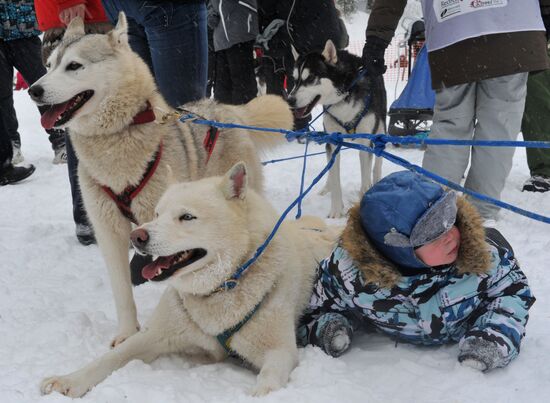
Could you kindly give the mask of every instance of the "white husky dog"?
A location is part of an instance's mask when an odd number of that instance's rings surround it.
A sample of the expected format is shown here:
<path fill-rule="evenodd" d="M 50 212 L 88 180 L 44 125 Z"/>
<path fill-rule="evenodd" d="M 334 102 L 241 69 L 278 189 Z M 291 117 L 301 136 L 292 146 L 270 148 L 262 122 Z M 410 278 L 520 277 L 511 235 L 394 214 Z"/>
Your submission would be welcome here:
<path fill-rule="evenodd" d="M 294 113 L 298 118 L 310 113 L 317 103 L 322 104 L 327 109 L 323 116 L 324 129 L 329 133 L 336 132 L 352 134 L 357 133 L 385 133 L 386 95 L 382 77 L 373 78 L 366 76 L 359 78 L 359 71 L 362 66 L 361 59 L 345 51 L 338 51 L 331 40 L 328 40 L 322 53 L 313 52 L 302 56 L 294 55 L 296 59 L 293 75 L 295 84 L 289 95 L 289 102 L 294 108 Z M 330 171 L 326 186 L 322 193 L 331 192 L 331 209 L 328 217 L 333 218 L 341 217 L 345 214 L 340 179 L 340 157 L 339 155 Z M 361 170 L 361 195 L 380 179 L 382 159 L 378 157 L 373 161 L 373 154 L 361 150 L 359 154 Z M 331 159 L 334 146 L 327 143 L 327 158 Z M 357 138 L 356 142 L 365 145 L 370 145 L 370 141 Z"/>
<path fill-rule="evenodd" d="M 305 217 L 300 220 L 285 222 L 260 257 L 237 279 L 232 276 L 243 263 L 253 256 L 257 246 L 266 240 L 279 216 L 265 199 L 248 186 L 248 175 L 244 163 L 238 163 L 222 177 L 213 177 L 170 186 L 156 208 L 156 218 L 132 231 L 132 240 L 135 247 L 142 252 L 159 256 L 157 260 L 143 269 L 143 275 L 151 279 L 170 267 L 170 285 L 164 293 L 150 320 L 142 330 L 83 368 L 66 376 L 57 376 L 45 379 L 40 387 L 43 393 L 56 391 L 72 397 L 80 397 L 112 373 L 134 359 L 152 361 L 161 354 L 174 353 L 197 355 L 219 361 L 232 352 L 260 370 L 253 394 L 262 395 L 286 385 L 290 373 L 297 364 L 296 324 L 309 299 L 316 265 L 331 250 L 337 234 L 316 217 Z M 231 283 L 235 288 L 219 287 Z"/>
<path fill-rule="evenodd" d="M 139 56 L 130 50 L 127 37 L 127 24 L 125 16 L 121 13 L 116 27 L 106 35 L 85 35 L 82 20 L 76 19 L 71 22 L 61 43 L 48 58 L 48 72 L 30 88 L 29 92 L 37 104 L 50 105 L 49 109 L 42 117 L 42 126 L 67 128 L 79 159 L 79 178 L 85 207 L 93 226 L 98 243 L 109 270 L 115 300 L 119 326 L 118 333 L 112 344 L 120 343 L 139 329 L 131 286 L 128 255 L 129 237 L 132 222 L 139 224 L 153 219 L 154 208 L 167 186 L 166 178 L 169 166 L 179 181 L 188 181 L 224 173 L 238 161 L 245 161 L 249 169 L 249 183 L 253 189 L 260 191 L 262 186 L 262 173 L 256 145 L 269 147 L 284 141 L 281 136 L 236 129 L 210 130 L 207 126 L 171 120 L 162 125 L 158 123 L 160 116 L 172 111 L 158 92 L 149 69 Z M 220 105 L 209 99 L 185 105 L 187 109 L 212 120 L 268 127 L 291 128 L 293 123 L 292 115 L 286 103 L 280 97 L 266 96 L 255 99 L 245 106 Z"/>

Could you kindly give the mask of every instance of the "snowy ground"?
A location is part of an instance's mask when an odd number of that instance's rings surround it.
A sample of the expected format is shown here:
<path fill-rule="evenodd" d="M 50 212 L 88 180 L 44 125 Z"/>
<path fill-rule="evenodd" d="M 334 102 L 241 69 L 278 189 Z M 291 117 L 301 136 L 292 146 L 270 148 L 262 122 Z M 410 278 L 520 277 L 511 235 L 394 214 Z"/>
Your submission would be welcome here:
<path fill-rule="evenodd" d="M 516 361 L 506 368 L 483 374 L 461 367 L 456 361 L 457 345 L 435 348 L 425 348 L 395 343 L 382 336 L 361 335 L 355 339 L 351 350 L 341 358 L 334 359 L 311 347 L 300 350 L 300 363 L 292 374 L 288 386 L 263 398 L 251 398 L 246 394 L 255 382 L 255 374 L 233 362 L 202 366 L 193 365 L 176 355 L 161 358 L 149 365 L 141 362 L 133 362 L 113 374 L 83 398 L 83 402 L 105 403 L 200 402 L 423 402 L 547 402 L 550 391 L 550 278 L 546 266 L 550 260 L 550 226 L 505 211 L 497 225 L 513 246 L 536 296 L 521 353 Z M 37 387 L 43 377 L 73 371 L 108 349 L 108 344 L 116 330 L 116 317 L 107 271 L 96 246 L 82 247 L 75 238 L 66 166 L 52 166 L 53 153 L 39 122 L 38 113 L 25 93 L 16 93 L 16 102 L 26 161 L 37 165 L 36 173 L 21 184 L 0 188 L 0 253 L 3 269 L 0 284 L 0 403 L 68 402 L 69 398 L 57 394 L 41 397 Z M 266 166 L 267 196 L 281 212 L 298 193 L 302 161 L 296 160 Z M 524 150 L 517 150 L 511 175 L 503 195 L 504 201 L 550 216 L 550 195 L 521 193 L 521 185 L 528 176 Z M 359 198 L 359 165 L 356 151 L 344 151 L 342 157 L 343 184 L 347 205 Z M 135 294 L 141 324 L 151 314 L 164 286 L 157 284 L 146 284 L 135 288 Z M 329 210 L 329 198 L 316 195 L 316 188 L 304 204 L 304 213 L 324 216 Z M 289 143 L 265 159 L 297 155 L 303 152 L 303 146 Z M 324 156 L 308 160 L 307 177 L 311 180 L 325 164 Z M 392 150 L 419 165 L 422 155 L 417 150 Z M 386 162 L 383 171 L 384 175 L 400 169 Z M 321 147 L 312 147 L 312 151 L 322 151 Z"/>

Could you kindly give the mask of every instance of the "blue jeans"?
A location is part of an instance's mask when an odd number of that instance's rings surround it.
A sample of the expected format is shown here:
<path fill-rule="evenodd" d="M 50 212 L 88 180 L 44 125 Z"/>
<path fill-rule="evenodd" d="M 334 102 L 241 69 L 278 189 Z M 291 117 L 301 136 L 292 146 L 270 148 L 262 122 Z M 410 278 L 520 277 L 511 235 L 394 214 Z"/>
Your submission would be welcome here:
<path fill-rule="evenodd" d="M 102 0 L 105 10 L 113 25 L 117 21 L 119 11 L 124 11 L 128 20 L 128 31 L 130 46 L 149 65 L 161 93 L 170 105 L 175 107 L 204 97 L 206 92 L 208 55 L 207 32 L 207 17 L 205 1 L 188 1 L 184 2 L 156 0 L 151 1 L 123 0 Z"/>

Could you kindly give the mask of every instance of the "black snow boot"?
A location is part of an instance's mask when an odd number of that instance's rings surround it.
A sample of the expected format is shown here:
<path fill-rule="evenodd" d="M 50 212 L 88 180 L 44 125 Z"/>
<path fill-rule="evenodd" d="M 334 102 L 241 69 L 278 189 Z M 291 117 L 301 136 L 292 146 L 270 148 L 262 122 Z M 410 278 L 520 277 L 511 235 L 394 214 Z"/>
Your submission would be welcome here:
<path fill-rule="evenodd" d="M 0 175 L 0 186 L 17 183 L 25 179 L 31 175 L 35 171 L 35 167 L 33 165 L 25 166 L 14 166 L 11 163 L 1 168 Z"/>

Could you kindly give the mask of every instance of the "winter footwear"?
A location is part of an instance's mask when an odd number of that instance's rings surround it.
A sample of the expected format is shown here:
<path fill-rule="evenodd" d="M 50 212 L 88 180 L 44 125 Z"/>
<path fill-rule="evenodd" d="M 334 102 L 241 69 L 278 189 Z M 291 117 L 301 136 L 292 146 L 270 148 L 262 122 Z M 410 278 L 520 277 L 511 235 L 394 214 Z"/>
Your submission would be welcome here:
<path fill-rule="evenodd" d="M 67 163 L 67 154 L 65 145 L 62 146 L 54 149 L 54 157 L 52 161 L 53 164 L 60 164 Z"/>
<path fill-rule="evenodd" d="M 12 164 L 16 165 L 22 163 L 24 160 L 24 158 L 21 151 L 21 144 L 17 142 L 13 141 L 12 144 L 13 151 Z"/>
<path fill-rule="evenodd" d="M 319 326 L 317 337 L 318 337 L 320 347 L 325 351 L 325 353 L 333 357 L 338 357 L 348 350 L 350 346 L 352 337 L 352 329 L 347 319 L 343 316 L 339 314 L 334 314 L 328 313 L 322 316 L 321 321 L 323 324 Z"/>
<path fill-rule="evenodd" d="M 14 166 L 13 163 L 1 168 L 0 175 L 0 186 L 16 183 L 25 179 L 31 175 L 35 170 L 35 168 L 32 164 L 27 167 L 23 166 Z"/>
<path fill-rule="evenodd" d="M 533 175 L 526 181 L 523 187 L 522 191 L 539 192 L 545 192 L 550 191 L 550 177 L 539 175 Z"/>
<path fill-rule="evenodd" d="M 96 242 L 95 236 L 92 228 L 91 225 L 81 224 L 76 224 L 76 235 L 78 240 L 82 245 L 87 246 L 91 244 L 95 244 Z"/>

